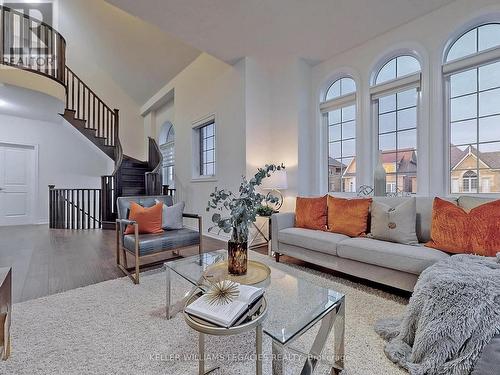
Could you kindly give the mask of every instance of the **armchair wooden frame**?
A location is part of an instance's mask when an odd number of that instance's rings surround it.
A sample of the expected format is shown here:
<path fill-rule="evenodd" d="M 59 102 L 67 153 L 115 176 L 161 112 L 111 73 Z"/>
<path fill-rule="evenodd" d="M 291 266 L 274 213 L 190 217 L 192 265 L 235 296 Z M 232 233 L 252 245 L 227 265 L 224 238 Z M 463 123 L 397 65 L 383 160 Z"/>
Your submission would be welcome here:
<path fill-rule="evenodd" d="M 161 253 L 170 251 L 175 254 L 184 249 L 194 247 L 192 246 L 175 248 L 159 251 L 154 253 L 140 256 L 139 247 L 139 227 L 136 221 L 125 219 L 116 219 L 116 263 L 120 270 L 132 280 L 135 284 L 139 284 L 140 272 L 141 268 L 154 266 L 163 263 L 165 260 L 156 261 L 148 263 L 143 263 L 140 261 L 144 258 L 149 258 L 157 255 Z M 130 225 L 134 226 L 135 247 L 134 251 L 125 248 L 122 243 L 124 227 Z M 201 254 L 203 241 L 202 234 L 202 217 L 195 214 L 184 213 L 183 218 L 198 219 L 198 228 L 199 236 L 198 253 Z M 128 267 L 128 264 L 126 254 L 127 252 L 134 256 L 135 260 L 135 264 L 134 267 Z"/>

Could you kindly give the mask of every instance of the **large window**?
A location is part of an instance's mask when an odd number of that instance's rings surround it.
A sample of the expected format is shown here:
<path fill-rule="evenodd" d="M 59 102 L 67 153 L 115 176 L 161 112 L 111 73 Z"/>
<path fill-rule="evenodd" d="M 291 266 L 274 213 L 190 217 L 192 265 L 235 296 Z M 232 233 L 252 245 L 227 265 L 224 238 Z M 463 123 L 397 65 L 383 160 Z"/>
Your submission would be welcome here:
<path fill-rule="evenodd" d="M 447 85 L 448 120 L 449 126 L 449 145 L 450 189 L 451 193 L 500 193 L 500 24 L 485 24 L 470 30 L 457 39 L 451 46 L 446 54 L 443 69 Z"/>
<path fill-rule="evenodd" d="M 328 139 L 328 192 L 356 192 L 356 186 L 356 89 L 356 85 L 353 79 L 349 77 L 345 77 L 337 80 L 331 85 L 327 91 L 323 101 L 320 106 L 327 129 Z"/>
<path fill-rule="evenodd" d="M 375 77 L 374 84 L 370 89 L 374 112 L 374 116 L 377 127 L 377 139 L 378 149 L 382 154 L 383 164 L 387 174 L 387 191 L 393 193 L 397 192 L 416 193 L 417 189 L 417 136 L 419 95 L 421 78 L 420 73 L 421 67 L 417 59 L 412 56 L 403 55 L 392 59 L 382 66 Z"/>
<path fill-rule="evenodd" d="M 160 150 L 162 154 L 162 171 L 163 185 L 167 185 L 171 188 L 175 188 L 175 133 L 173 125 L 169 122 L 164 125 L 165 129 L 166 130 L 162 129 L 162 133 L 167 133 L 160 137 Z"/>
<path fill-rule="evenodd" d="M 200 152 L 199 158 L 200 162 L 199 168 L 200 176 L 215 176 L 215 165 L 216 161 L 215 152 L 215 121 L 210 121 L 199 128 L 199 140 L 200 144 L 199 148 Z"/>

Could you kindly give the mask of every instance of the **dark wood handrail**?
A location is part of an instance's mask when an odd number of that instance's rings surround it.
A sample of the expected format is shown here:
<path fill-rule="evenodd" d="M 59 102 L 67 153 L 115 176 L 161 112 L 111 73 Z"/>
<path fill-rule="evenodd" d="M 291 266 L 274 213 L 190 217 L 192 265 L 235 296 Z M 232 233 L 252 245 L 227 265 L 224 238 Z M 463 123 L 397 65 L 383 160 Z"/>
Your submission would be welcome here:
<path fill-rule="evenodd" d="M 95 130 L 97 136 L 103 139 L 106 146 L 117 146 L 117 142 L 119 133 L 119 112 L 110 108 L 87 84 L 67 66 L 65 70 L 66 104 L 66 108 L 75 112 L 74 117 L 85 121 L 85 127 L 89 129 Z"/>
<path fill-rule="evenodd" d="M 64 37 L 51 26 L 42 21 L 8 7 L 0 5 L 0 64 L 14 67 L 43 75 L 56 81 L 64 85 L 66 58 L 66 41 Z M 14 30 L 18 30 L 19 34 L 17 36 Z M 35 41 L 32 36 L 36 37 Z"/>
<path fill-rule="evenodd" d="M 160 173 L 161 175 L 163 157 L 159 147 L 155 139 L 151 137 L 148 137 L 148 161 L 149 169 L 150 167 L 152 173 Z"/>

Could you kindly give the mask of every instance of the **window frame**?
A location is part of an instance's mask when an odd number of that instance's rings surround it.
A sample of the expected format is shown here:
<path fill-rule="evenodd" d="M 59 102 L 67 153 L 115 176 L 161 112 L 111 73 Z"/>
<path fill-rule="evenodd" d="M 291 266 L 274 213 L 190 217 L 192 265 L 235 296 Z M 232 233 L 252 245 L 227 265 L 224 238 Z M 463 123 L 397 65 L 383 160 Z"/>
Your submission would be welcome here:
<path fill-rule="evenodd" d="M 445 147 L 445 174 L 445 185 L 446 193 L 452 196 L 464 195 L 481 196 L 498 196 L 500 192 L 481 192 L 481 187 L 480 183 L 481 179 L 481 171 L 479 158 L 477 158 L 477 165 L 474 171 L 477 175 L 477 188 L 475 193 L 471 191 L 467 192 L 463 191 L 453 192 L 453 183 L 451 159 L 452 131 L 451 96 L 451 77 L 456 74 L 462 73 L 473 69 L 477 70 L 477 76 L 481 67 L 496 63 L 500 63 L 500 45 L 493 47 L 449 61 L 447 61 L 449 52 L 456 43 L 465 35 L 474 30 L 479 30 L 480 27 L 491 24 L 496 24 L 500 26 L 500 20 L 477 23 L 470 26 L 450 40 L 444 50 L 442 61 L 442 73 L 444 89 L 444 99 Z M 483 143 L 489 143 L 500 142 L 500 137 L 496 140 L 491 140 L 487 142 L 480 142 L 479 131 L 479 119 L 486 116 L 480 116 L 479 109 L 475 118 L 471 118 L 476 121 L 476 127 L 477 137 L 476 142 L 470 144 L 477 148 L 477 152 L 479 152 L 479 145 Z M 477 106 L 480 107 L 480 93 L 482 92 L 479 88 L 479 76 L 477 78 L 477 86 L 475 91 L 466 95 L 477 94 Z M 463 189 L 464 185 L 463 178 L 462 183 L 457 185 Z M 479 33 L 478 31 L 476 37 L 479 38 Z M 489 190 L 491 190 L 491 184 L 489 184 Z M 487 91 L 499 88 L 486 90 Z"/>
<path fill-rule="evenodd" d="M 193 123 L 193 173 L 191 181 L 194 182 L 217 181 L 217 165 L 218 161 L 217 132 L 217 121 L 215 115 L 211 115 Z M 203 134 L 203 129 L 213 125 L 213 134 L 205 139 L 213 138 L 213 149 L 208 150 L 204 150 L 203 141 L 204 141 Z M 204 158 L 203 153 L 208 151 L 213 151 L 213 161 L 204 163 Z M 204 166 L 206 164 L 213 164 L 213 174 L 203 174 Z"/>
<path fill-rule="evenodd" d="M 329 193 L 356 194 L 356 189 L 348 192 L 344 191 L 343 176 L 341 171 L 340 182 L 340 191 L 330 191 L 330 178 L 329 151 L 330 139 L 329 135 L 330 129 L 330 125 L 328 119 L 328 114 L 333 111 L 338 110 L 342 111 L 343 108 L 354 106 L 354 119 L 344 122 L 341 120 L 337 125 L 341 127 L 341 138 L 337 141 L 342 145 L 343 141 L 353 140 L 355 145 L 355 152 L 353 156 L 348 156 L 345 158 L 351 158 L 355 161 L 358 157 L 358 149 L 357 145 L 358 139 L 358 108 L 357 97 L 358 85 L 355 78 L 348 74 L 340 74 L 335 76 L 330 82 L 321 98 L 322 100 L 319 105 L 322 126 L 325 131 L 325 136 L 326 154 L 323 159 L 326 160 L 326 192 Z M 340 82 L 345 79 L 350 79 L 354 83 L 355 91 L 326 100 L 330 90 L 335 83 Z M 342 136 L 342 124 L 354 121 L 355 129 L 355 136 L 344 139 Z M 359 171 L 356 167 L 356 173 L 354 177 L 356 182 L 355 187 L 357 188 L 359 177 Z M 343 160 L 342 147 L 340 159 Z"/>
<path fill-rule="evenodd" d="M 373 140 L 373 153 L 372 157 L 373 163 L 372 167 L 373 171 L 378 162 L 380 145 L 380 135 L 394 133 L 396 138 L 396 155 L 398 151 L 397 137 L 400 132 L 408 130 L 415 130 L 416 136 L 416 145 L 417 169 L 416 173 L 417 187 L 416 191 L 410 194 L 417 195 L 423 190 L 421 181 L 423 180 L 419 151 L 421 149 L 420 144 L 421 121 L 422 117 L 422 72 L 423 70 L 421 58 L 415 53 L 408 51 L 398 51 L 381 60 L 373 71 L 370 90 L 371 122 L 372 126 L 371 128 L 374 133 Z M 379 118 L 380 120 L 379 105 L 379 100 L 384 97 L 395 95 L 407 91 L 412 89 L 416 89 L 416 105 L 408 108 L 416 108 L 416 127 L 399 130 L 397 126 L 393 132 L 388 132 L 380 133 Z M 389 62 L 404 56 L 409 56 L 415 59 L 420 65 L 420 71 L 402 76 L 376 84 L 377 79 L 380 72 Z M 399 174 L 396 166 L 396 172 L 387 174 L 395 177 L 396 191 L 399 192 L 398 187 L 398 180 Z M 397 98 L 395 111 L 397 124 L 397 116 L 398 112 L 407 108 L 397 108 Z"/>

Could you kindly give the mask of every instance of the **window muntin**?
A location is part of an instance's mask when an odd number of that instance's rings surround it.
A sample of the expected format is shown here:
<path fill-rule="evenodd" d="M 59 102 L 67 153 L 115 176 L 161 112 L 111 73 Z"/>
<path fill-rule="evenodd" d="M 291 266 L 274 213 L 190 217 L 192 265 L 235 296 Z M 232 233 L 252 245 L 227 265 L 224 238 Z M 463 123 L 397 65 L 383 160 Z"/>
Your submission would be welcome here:
<path fill-rule="evenodd" d="M 416 58 L 412 56 L 408 55 L 403 55 L 394 58 L 387 62 L 379 71 L 376 77 L 375 81 L 375 85 L 390 81 L 415 73 L 419 72 L 421 69 L 420 64 Z"/>
<path fill-rule="evenodd" d="M 453 61 L 462 58 L 473 55 L 491 48 L 498 47 L 500 46 L 500 23 L 489 23 L 477 27 L 470 30 L 457 39 L 450 47 L 446 56 L 445 62 Z"/>
<path fill-rule="evenodd" d="M 199 128 L 200 156 L 199 155 L 200 164 L 199 166 L 200 176 L 215 176 L 215 165 L 216 161 L 215 152 L 215 121 L 212 121 L 204 125 Z"/>
<path fill-rule="evenodd" d="M 356 163 L 355 159 L 356 153 L 356 85 L 354 80 L 349 77 L 344 77 L 337 80 L 329 87 L 325 96 L 325 100 L 321 105 L 321 110 L 325 120 L 327 129 L 328 161 L 328 192 L 356 192 Z"/>

